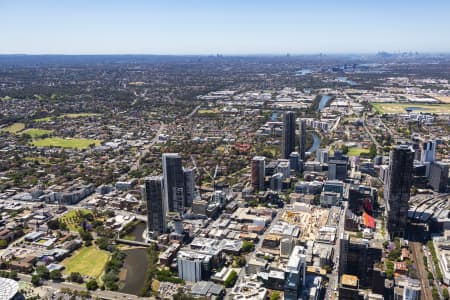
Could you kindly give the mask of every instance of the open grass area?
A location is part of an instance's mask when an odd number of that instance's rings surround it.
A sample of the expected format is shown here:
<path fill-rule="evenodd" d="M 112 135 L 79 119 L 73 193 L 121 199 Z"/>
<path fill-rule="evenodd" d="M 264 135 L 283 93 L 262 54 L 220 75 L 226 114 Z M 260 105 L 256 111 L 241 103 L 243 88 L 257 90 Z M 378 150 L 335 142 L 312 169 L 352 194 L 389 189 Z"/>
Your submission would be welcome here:
<path fill-rule="evenodd" d="M 11 125 L 0 129 L 0 131 L 12 133 L 14 133 L 14 134 L 21 131 L 25 128 L 25 124 L 23 123 L 15 123 Z"/>
<path fill-rule="evenodd" d="M 3 101 L 7 101 L 13 99 L 9 96 L 3 96 L 5 97 L 0 97 L 0 100 Z"/>
<path fill-rule="evenodd" d="M 218 114 L 222 112 L 217 108 L 213 108 L 215 109 L 202 109 L 198 110 L 198 114 L 201 115 L 203 115 Z"/>
<path fill-rule="evenodd" d="M 356 156 L 360 156 L 363 152 L 364 153 L 368 154 L 369 152 L 369 150 L 368 149 L 358 148 L 352 147 L 354 148 L 349 148 L 349 150 L 347 154 L 350 157 Z"/>
<path fill-rule="evenodd" d="M 406 113 L 406 108 L 412 108 L 413 112 L 432 113 L 443 113 L 450 114 L 450 104 L 430 104 L 408 103 L 371 103 L 372 107 L 378 112 L 384 114 L 391 114 Z"/>
<path fill-rule="evenodd" d="M 87 209 L 78 209 L 76 210 L 72 210 L 68 212 L 61 217 L 59 219 L 60 222 L 65 223 L 70 231 L 78 231 L 81 227 L 80 228 L 81 217 L 91 212 Z"/>
<path fill-rule="evenodd" d="M 32 120 L 35 122 L 48 122 L 52 120 L 54 118 L 52 117 L 45 117 L 36 119 Z"/>
<path fill-rule="evenodd" d="M 84 149 L 89 148 L 90 144 L 94 144 L 97 146 L 101 144 L 101 140 L 90 139 L 76 138 L 68 138 L 50 137 L 52 138 L 37 139 L 33 140 L 32 144 L 37 147 L 49 147 L 54 146 L 52 147 L 71 148 Z"/>
<path fill-rule="evenodd" d="M 109 252 L 98 249 L 95 245 L 87 247 L 84 247 L 74 253 L 69 257 L 62 261 L 62 263 L 65 267 L 64 273 L 68 275 L 73 272 L 78 272 L 82 275 L 87 276 L 98 279 L 103 272 L 105 265 L 110 257 Z"/>
<path fill-rule="evenodd" d="M 76 118 L 85 117 L 94 116 L 98 116 L 101 114 L 95 113 L 73 113 L 69 114 L 64 114 L 58 117 L 59 118 Z"/>
<path fill-rule="evenodd" d="M 36 128 L 32 128 L 22 131 L 21 133 L 30 135 L 33 139 L 37 137 L 41 137 L 45 135 L 51 134 L 54 131 L 52 130 L 48 130 Z"/>
<path fill-rule="evenodd" d="M 36 119 L 34 119 L 34 122 L 48 122 L 54 119 L 55 118 L 59 119 L 66 118 L 77 118 L 93 116 L 98 116 L 102 114 L 94 113 L 72 113 L 70 114 L 64 114 L 57 117 L 50 116 Z"/>

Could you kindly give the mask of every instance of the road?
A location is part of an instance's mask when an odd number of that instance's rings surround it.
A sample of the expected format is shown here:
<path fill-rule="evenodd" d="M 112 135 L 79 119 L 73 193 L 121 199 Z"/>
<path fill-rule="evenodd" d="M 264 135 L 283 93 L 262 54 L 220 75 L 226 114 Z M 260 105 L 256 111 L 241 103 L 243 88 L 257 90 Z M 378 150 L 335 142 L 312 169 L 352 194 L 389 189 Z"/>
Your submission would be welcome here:
<path fill-rule="evenodd" d="M 162 133 L 165 128 L 165 124 L 161 121 L 160 126 L 157 132 L 151 142 L 145 145 L 143 150 L 140 153 L 135 163 L 131 166 L 130 171 L 133 171 L 138 169 L 139 168 L 141 159 L 149 152 L 151 147 L 158 142 L 159 139 L 159 135 L 162 134 Z"/>
<path fill-rule="evenodd" d="M 199 105 L 195 107 L 193 111 L 186 116 L 186 118 L 190 118 L 198 111 L 201 106 L 202 105 Z"/>
<path fill-rule="evenodd" d="M 368 128 L 366 124 L 367 118 L 366 112 L 365 114 L 364 112 L 363 126 L 365 130 L 366 131 L 373 142 L 377 147 L 378 148 L 382 148 L 382 147 L 375 138 L 372 134 L 370 130 Z"/>
<path fill-rule="evenodd" d="M 442 289 L 440 281 L 439 282 L 438 278 L 435 265 L 430 251 L 428 247 L 428 246 L 424 248 L 427 250 L 423 251 L 427 258 L 428 266 L 432 273 L 434 278 L 434 284 L 437 288 L 439 293 L 442 299 Z"/>
<path fill-rule="evenodd" d="M 128 294 L 112 291 L 104 291 L 99 290 L 95 291 L 89 291 L 93 297 L 97 297 L 101 299 L 153 299 L 151 298 L 139 297 L 134 295 Z M 64 282 L 42 281 L 42 285 L 56 289 L 68 288 L 73 290 L 82 291 L 86 291 L 85 286 L 79 284 Z M 31 276 L 23 274 L 18 274 L 18 278 L 23 281 L 27 282 L 31 282 Z"/>
<path fill-rule="evenodd" d="M 417 267 L 418 276 L 421 283 L 422 290 L 421 297 L 422 300 L 432 300 L 433 298 L 431 292 L 432 288 L 430 286 L 428 279 L 428 274 L 424 265 L 423 260 L 423 256 L 421 250 L 421 243 L 417 242 L 411 242 L 411 240 L 409 244 L 412 251 L 413 259 Z M 430 264 L 434 263 L 431 261 L 429 261 L 429 265 Z"/>

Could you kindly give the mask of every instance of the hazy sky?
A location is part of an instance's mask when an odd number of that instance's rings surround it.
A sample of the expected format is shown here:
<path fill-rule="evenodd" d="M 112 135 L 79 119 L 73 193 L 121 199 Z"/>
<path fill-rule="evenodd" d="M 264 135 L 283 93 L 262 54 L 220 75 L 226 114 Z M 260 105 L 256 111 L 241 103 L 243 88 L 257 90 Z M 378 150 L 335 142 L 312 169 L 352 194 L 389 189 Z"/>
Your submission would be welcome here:
<path fill-rule="evenodd" d="M 141 0 L 0 0 L 0 53 L 57 54 L 186 54 L 279 54 L 326 53 L 395 51 L 450 52 L 450 0 L 281 0 Z"/>

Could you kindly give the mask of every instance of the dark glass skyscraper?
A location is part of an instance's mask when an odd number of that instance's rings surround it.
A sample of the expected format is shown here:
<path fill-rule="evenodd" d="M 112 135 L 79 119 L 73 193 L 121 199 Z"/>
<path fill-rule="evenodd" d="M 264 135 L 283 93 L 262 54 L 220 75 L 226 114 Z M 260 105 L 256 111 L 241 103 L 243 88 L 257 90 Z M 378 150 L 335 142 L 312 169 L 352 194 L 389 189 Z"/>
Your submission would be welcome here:
<path fill-rule="evenodd" d="M 410 189 L 412 184 L 413 174 L 414 151 L 407 145 L 401 145 L 391 150 L 388 174 L 384 186 L 384 196 L 386 205 L 387 217 L 387 228 L 391 236 L 391 237 L 404 235 L 406 229 L 409 205 L 408 204 L 410 196 Z"/>
<path fill-rule="evenodd" d="M 148 235 L 150 238 L 154 238 L 160 234 L 164 233 L 166 230 L 166 217 L 167 209 L 164 202 L 163 197 L 163 176 L 152 176 L 144 178 L 143 198 L 147 205 L 147 221 Z"/>
<path fill-rule="evenodd" d="M 185 213 L 184 212 L 185 198 L 185 191 L 184 174 L 182 166 L 182 161 L 180 156 L 176 153 L 165 153 L 162 157 L 163 174 L 164 186 L 164 199 L 170 212 L 177 212 L 181 214 Z"/>
<path fill-rule="evenodd" d="M 298 151 L 300 156 L 299 158 L 304 161 L 305 160 L 306 144 L 306 121 L 304 120 L 300 120 L 299 125 L 299 151 Z"/>
<path fill-rule="evenodd" d="M 283 123 L 282 146 L 282 157 L 285 159 L 289 159 L 290 154 L 295 151 L 295 137 L 296 121 L 296 117 L 294 113 L 295 112 L 289 111 L 284 113 L 283 119 Z"/>

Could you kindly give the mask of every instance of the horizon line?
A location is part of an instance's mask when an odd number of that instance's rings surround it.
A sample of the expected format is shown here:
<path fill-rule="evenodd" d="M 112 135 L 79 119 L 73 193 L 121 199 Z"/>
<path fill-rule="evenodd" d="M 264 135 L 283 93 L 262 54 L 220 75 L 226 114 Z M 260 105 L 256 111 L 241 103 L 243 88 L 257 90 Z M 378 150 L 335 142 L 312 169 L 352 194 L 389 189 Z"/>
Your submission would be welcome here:
<path fill-rule="evenodd" d="M 253 53 L 249 52 L 245 53 L 173 53 L 99 53 L 28 53 L 0 53 L 0 56 L 121 56 L 181 56 L 231 56 L 229 57 L 238 56 L 275 56 L 279 57 L 296 56 L 308 56 L 331 55 L 376 55 L 381 53 L 392 54 L 408 54 L 431 55 L 435 55 L 450 54 L 450 51 L 416 51 L 412 50 L 406 51 L 389 51 L 381 50 L 374 52 L 313 52 L 297 53 L 293 52 L 275 53 Z"/>

